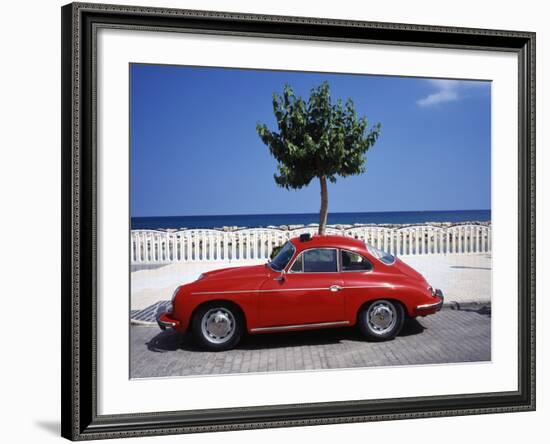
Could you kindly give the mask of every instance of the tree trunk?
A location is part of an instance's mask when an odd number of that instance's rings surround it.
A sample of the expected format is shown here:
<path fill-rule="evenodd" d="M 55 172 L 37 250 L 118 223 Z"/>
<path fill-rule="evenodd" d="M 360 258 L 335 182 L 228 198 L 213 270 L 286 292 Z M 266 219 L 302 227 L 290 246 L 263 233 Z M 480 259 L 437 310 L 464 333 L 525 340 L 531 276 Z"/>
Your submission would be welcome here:
<path fill-rule="evenodd" d="M 318 235 L 324 235 L 325 233 L 326 225 L 327 221 L 328 205 L 328 194 L 326 176 L 321 176 L 319 177 L 321 188 L 321 202 L 320 213 L 319 226 Z"/>

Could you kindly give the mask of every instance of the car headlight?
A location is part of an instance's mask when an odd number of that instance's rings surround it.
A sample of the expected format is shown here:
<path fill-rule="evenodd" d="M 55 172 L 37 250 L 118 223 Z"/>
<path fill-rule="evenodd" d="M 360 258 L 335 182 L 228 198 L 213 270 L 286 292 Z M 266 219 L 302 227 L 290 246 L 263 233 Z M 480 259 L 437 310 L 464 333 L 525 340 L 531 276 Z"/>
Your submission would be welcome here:
<path fill-rule="evenodd" d="M 171 303 L 173 304 L 176 296 L 181 286 L 178 286 L 174 291 L 171 299 Z"/>
<path fill-rule="evenodd" d="M 178 286 L 174 291 L 172 297 L 171 296 L 171 301 L 167 308 L 167 312 L 172 314 L 174 302 L 177 294 L 181 286 Z"/>

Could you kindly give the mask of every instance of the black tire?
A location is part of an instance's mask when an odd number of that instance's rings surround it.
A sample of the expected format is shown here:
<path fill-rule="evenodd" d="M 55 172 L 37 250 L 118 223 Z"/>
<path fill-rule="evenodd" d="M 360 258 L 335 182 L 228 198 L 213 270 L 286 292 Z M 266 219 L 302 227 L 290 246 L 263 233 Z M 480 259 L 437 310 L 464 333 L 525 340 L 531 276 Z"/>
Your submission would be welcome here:
<path fill-rule="evenodd" d="M 235 305 L 225 302 L 214 302 L 200 306 L 195 313 L 192 320 L 192 331 L 195 339 L 201 347 L 211 351 L 222 351 L 232 349 L 239 343 L 244 331 L 244 319 L 242 313 Z"/>
<path fill-rule="evenodd" d="M 399 303 L 391 300 L 383 299 L 372 301 L 372 302 L 362 308 L 358 315 L 358 324 L 361 332 L 369 341 L 383 341 L 392 339 L 399 334 L 404 324 L 405 316 L 403 306 Z"/>

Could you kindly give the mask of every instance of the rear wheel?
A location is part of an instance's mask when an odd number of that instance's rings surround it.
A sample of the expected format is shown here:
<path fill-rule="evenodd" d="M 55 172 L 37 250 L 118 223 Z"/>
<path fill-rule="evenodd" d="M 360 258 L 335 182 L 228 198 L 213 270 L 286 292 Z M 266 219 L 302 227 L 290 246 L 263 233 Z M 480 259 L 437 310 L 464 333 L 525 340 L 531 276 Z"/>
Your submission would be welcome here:
<path fill-rule="evenodd" d="M 392 339 L 400 332 L 403 326 L 405 317 L 402 305 L 394 301 L 381 299 L 372 302 L 361 310 L 358 317 L 358 323 L 361 331 L 369 340 L 378 341 L 382 341 Z"/>
<path fill-rule="evenodd" d="M 205 304 L 199 308 L 193 317 L 192 328 L 194 336 L 201 346 L 212 351 L 220 351 L 232 349 L 237 345 L 242 336 L 244 328 L 244 321 L 241 312 L 233 305 L 224 302 Z"/>

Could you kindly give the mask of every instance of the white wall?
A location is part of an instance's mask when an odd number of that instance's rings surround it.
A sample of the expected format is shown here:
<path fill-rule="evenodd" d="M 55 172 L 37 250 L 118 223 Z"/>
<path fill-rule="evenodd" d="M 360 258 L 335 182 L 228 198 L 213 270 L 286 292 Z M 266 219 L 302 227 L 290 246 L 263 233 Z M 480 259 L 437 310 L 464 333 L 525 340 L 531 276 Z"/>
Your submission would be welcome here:
<path fill-rule="evenodd" d="M 0 147 L 1 233 L 10 233 L 0 241 L 3 309 L 0 324 L 3 342 L 0 350 L 2 439 L 6 442 L 46 442 L 59 440 L 60 380 L 59 250 L 60 234 L 60 149 L 60 9 L 63 1 L 4 2 L 2 6 L 0 88 L 0 110 L 1 116 Z M 350 439 L 366 442 L 444 442 L 449 443 L 478 442 L 489 439 L 494 442 L 540 442 L 535 433 L 548 430 L 544 419 L 550 419 L 550 393 L 543 377 L 546 358 L 542 352 L 544 346 L 548 352 L 549 327 L 541 322 L 548 306 L 541 298 L 546 287 L 542 249 L 549 244 L 542 236 L 543 219 L 548 220 L 548 205 L 543 205 L 541 196 L 548 195 L 548 180 L 543 179 L 542 170 L 550 167 L 542 149 L 547 131 L 543 124 L 550 119 L 546 112 L 550 99 L 543 77 L 550 53 L 549 32 L 550 16 L 544 9 L 544 2 L 534 0 L 489 2 L 466 0 L 452 2 L 395 0 L 360 2 L 352 0 L 322 1 L 271 0 L 260 2 L 237 0 L 223 2 L 214 0 L 160 1 L 116 0 L 120 3 L 289 15 L 307 15 L 368 20 L 537 31 L 538 213 L 538 411 L 533 413 L 481 416 L 239 432 L 144 439 L 138 441 L 213 443 L 223 438 L 225 442 L 254 443 L 297 442 L 304 440 L 319 442 L 335 442 Z M 52 252 L 52 259 L 39 264 L 23 265 L 35 242 L 44 242 Z M 42 231 L 31 234 L 38 226 Z"/>

